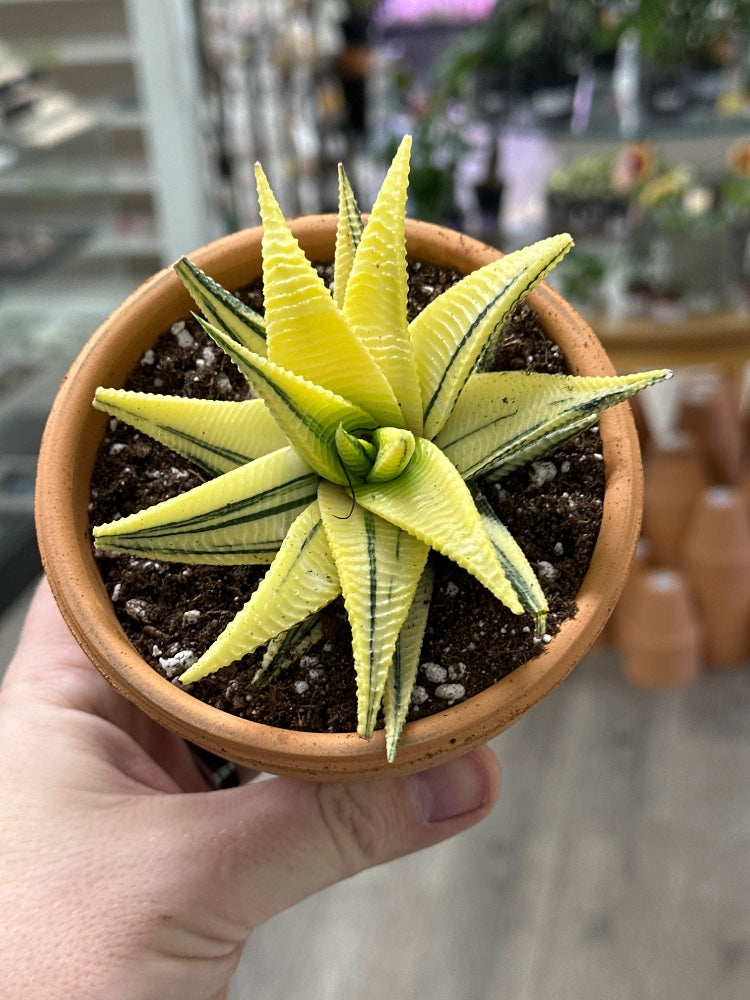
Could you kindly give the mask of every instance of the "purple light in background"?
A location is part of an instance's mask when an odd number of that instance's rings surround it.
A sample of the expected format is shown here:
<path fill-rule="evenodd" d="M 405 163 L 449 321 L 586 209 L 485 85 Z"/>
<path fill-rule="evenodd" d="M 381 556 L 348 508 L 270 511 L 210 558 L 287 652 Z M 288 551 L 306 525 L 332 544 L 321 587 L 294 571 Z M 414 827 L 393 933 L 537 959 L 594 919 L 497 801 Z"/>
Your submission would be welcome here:
<path fill-rule="evenodd" d="M 428 19 L 439 20 L 483 20 L 495 6 L 496 0 L 383 0 L 378 8 L 377 19 L 381 24 L 412 23 Z"/>

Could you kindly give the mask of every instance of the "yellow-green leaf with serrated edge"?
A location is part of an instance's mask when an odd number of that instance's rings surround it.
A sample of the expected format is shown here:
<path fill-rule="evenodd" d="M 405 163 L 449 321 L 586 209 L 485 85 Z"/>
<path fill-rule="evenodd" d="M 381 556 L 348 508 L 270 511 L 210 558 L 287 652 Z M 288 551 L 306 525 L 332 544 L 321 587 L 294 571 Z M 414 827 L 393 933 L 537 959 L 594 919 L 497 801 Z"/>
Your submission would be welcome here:
<path fill-rule="evenodd" d="M 237 402 L 161 395 L 117 389 L 98 388 L 95 395 L 94 406 L 134 427 L 195 463 L 212 476 L 216 476 L 287 445 L 288 441 L 261 399 L 256 399 Z"/>
<path fill-rule="evenodd" d="M 361 240 L 364 225 L 351 185 L 343 165 L 339 164 L 338 171 L 338 210 L 334 260 L 334 279 L 332 291 L 335 303 L 343 309 L 345 293 L 357 249 Z"/>
<path fill-rule="evenodd" d="M 525 611 L 533 615 L 535 619 L 535 631 L 538 636 L 543 635 L 546 625 L 546 617 L 549 610 L 547 600 L 536 576 L 524 553 L 508 529 L 497 516 L 484 495 L 476 494 L 475 503 L 481 515 L 485 527 L 507 577 L 518 597 Z"/>
<path fill-rule="evenodd" d="M 289 529 L 279 550 L 267 573 L 249 600 L 210 647 L 178 680 L 185 685 L 193 683 L 231 663 L 306 619 L 336 598 L 340 592 L 338 574 L 322 527 L 318 505 L 317 500 L 301 512 Z"/>
<path fill-rule="evenodd" d="M 455 468 L 435 445 L 423 438 L 417 438 L 411 462 L 397 479 L 381 484 L 358 484 L 353 487 L 355 498 L 359 504 L 398 526 L 454 561 L 473 575 L 513 612 L 520 615 L 523 609 L 501 566 L 467 486 Z"/>
<path fill-rule="evenodd" d="M 475 366 L 480 359 L 497 326 L 506 322 L 513 310 L 573 246 L 571 236 L 562 234 L 541 241 L 490 263 L 468 275 L 426 306 L 410 323 L 409 330 L 417 363 L 423 403 L 425 437 L 433 440 L 443 427 Z"/>
<path fill-rule="evenodd" d="M 367 347 L 387 379 L 401 407 L 403 415 L 398 421 L 381 421 L 392 425 L 406 427 L 416 434 L 422 434 L 422 403 L 416 364 L 408 332 L 406 307 L 408 287 L 405 246 L 405 208 L 411 140 L 408 135 L 402 142 L 384 181 L 364 230 L 347 284 L 344 305 L 345 320 Z"/>
<path fill-rule="evenodd" d="M 429 550 L 428 546 L 389 522 L 355 504 L 343 489 L 323 481 L 319 487 L 319 501 L 322 520 L 330 548 L 338 571 L 345 604 L 352 631 L 354 661 L 357 680 L 358 734 L 367 740 L 372 737 L 399 633 L 407 617 Z"/>
<path fill-rule="evenodd" d="M 466 479 L 490 471 L 499 475 L 537 458 L 594 423 L 603 410 L 628 398 L 644 388 L 670 377 L 669 370 L 663 369 L 621 376 L 577 376 L 519 372 L 494 372 L 477 374 L 470 378 L 451 416 L 434 441 Z"/>
<path fill-rule="evenodd" d="M 262 355 L 266 355 L 266 335 L 264 318 L 257 313 L 200 269 L 187 258 L 183 257 L 173 267 L 207 321 L 225 331 L 228 335 L 254 352 Z"/>
<path fill-rule="evenodd" d="M 296 661 L 313 645 L 323 638 L 323 630 L 318 613 L 313 613 L 302 621 L 269 640 L 261 665 L 254 676 L 253 682 L 260 685 L 270 682 Z"/>
<path fill-rule="evenodd" d="M 428 561 L 419 581 L 410 610 L 399 634 L 383 697 L 387 760 L 392 763 L 395 759 L 398 745 L 408 712 L 417 674 L 424 635 L 431 601 L 434 579 L 434 572 Z"/>
<path fill-rule="evenodd" d="M 269 360 L 349 400 L 368 411 L 382 424 L 399 426 L 401 422 L 400 408 L 386 377 L 363 342 L 348 325 L 326 286 L 290 231 L 261 168 L 255 167 L 263 229 L 262 245 L 265 316 Z"/>
<path fill-rule="evenodd" d="M 185 493 L 128 516 L 93 528 L 96 548 L 131 552 L 159 560 L 212 564 L 267 563 L 273 559 L 294 519 L 316 496 L 318 477 L 291 447 L 285 447 L 200 485 Z"/>
<path fill-rule="evenodd" d="M 338 483 L 346 483 L 347 479 L 336 448 L 336 432 L 340 425 L 351 431 L 374 429 L 376 422 L 372 416 L 351 402 L 245 349 L 228 338 L 220 331 L 204 323 L 206 329 L 220 347 L 226 351 L 250 383 L 257 396 L 262 398 L 279 426 L 296 449 L 322 477 Z"/>
<path fill-rule="evenodd" d="M 373 442 L 376 448 L 376 454 L 372 465 L 365 477 L 367 481 L 372 483 L 385 482 L 395 478 L 405 469 L 412 457 L 415 446 L 415 437 L 410 431 L 400 428 L 378 428 L 372 434 Z"/>

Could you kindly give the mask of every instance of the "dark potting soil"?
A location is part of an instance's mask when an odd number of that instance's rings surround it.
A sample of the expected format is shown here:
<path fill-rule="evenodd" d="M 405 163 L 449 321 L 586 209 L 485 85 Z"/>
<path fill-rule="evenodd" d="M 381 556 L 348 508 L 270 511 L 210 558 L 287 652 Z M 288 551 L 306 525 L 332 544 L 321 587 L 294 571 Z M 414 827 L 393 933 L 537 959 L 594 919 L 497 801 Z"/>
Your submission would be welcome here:
<path fill-rule="evenodd" d="M 514 616 L 473 577 L 433 551 L 436 582 L 409 719 L 434 713 L 480 692 L 541 651 L 576 610 L 575 598 L 587 570 L 601 522 L 604 472 L 598 428 L 593 428 L 544 458 L 482 487 L 495 510 L 516 538 L 536 572 L 550 604 L 546 636 L 536 639 L 531 616 Z M 202 566 L 162 562 L 97 551 L 98 564 L 116 613 L 132 644 L 155 669 L 173 682 L 210 645 L 248 598 L 265 572 L 266 566 Z M 190 693 L 222 710 L 260 722 L 291 729 L 340 733 L 356 729 L 356 702 L 350 631 L 341 597 L 322 614 L 323 638 L 279 678 L 261 689 L 251 681 L 263 655 L 261 650 L 189 687 Z M 102 443 L 91 484 L 91 524 L 126 515 L 198 485 L 205 476 L 183 458 L 113 418 Z M 167 330 L 130 375 L 128 389 L 213 398 L 247 398 L 248 386 L 231 362 L 190 317 Z M 525 304 L 516 311 L 502 336 L 493 365 L 496 370 L 568 371 L 561 350 L 547 338 L 535 312 Z M 409 318 L 459 277 L 416 262 L 410 262 Z M 240 297 L 262 312 L 260 284 L 241 290 Z"/>

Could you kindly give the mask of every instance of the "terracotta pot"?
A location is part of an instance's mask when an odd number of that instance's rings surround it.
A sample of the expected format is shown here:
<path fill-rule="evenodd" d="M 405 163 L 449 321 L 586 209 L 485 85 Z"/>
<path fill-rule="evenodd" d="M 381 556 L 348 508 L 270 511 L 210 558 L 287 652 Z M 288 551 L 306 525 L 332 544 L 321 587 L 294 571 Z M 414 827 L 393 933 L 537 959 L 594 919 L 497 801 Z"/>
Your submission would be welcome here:
<path fill-rule="evenodd" d="M 683 565 L 685 575 L 692 591 L 703 626 L 705 663 L 710 667 L 735 667 L 745 662 L 750 652 L 750 519 L 741 494 L 733 487 L 713 487 L 706 490 L 697 501 L 686 530 Z"/>
<path fill-rule="evenodd" d="M 621 624 L 620 635 L 623 674 L 635 686 L 648 689 L 667 689 L 685 687 L 697 678 L 701 661 L 701 634 L 696 614 L 686 582 L 678 572 L 670 569 L 646 570 L 640 572 L 632 585 L 628 585 L 628 619 Z"/>
<path fill-rule="evenodd" d="M 679 568 L 681 564 L 685 533 L 691 513 L 699 497 L 710 483 L 700 458 L 687 434 L 671 436 L 659 442 L 652 441 L 644 451 L 644 478 L 645 482 L 643 530 L 650 543 L 654 563 L 670 568 Z"/>
<path fill-rule="evenodd" d="M 115 688 L 166 727 L 224 757 L 268 771 L 320 778 L 359 778 L 415 771 L 482 744 L 519 718 L 563 680 L 590 647 L 608 619 L 622 589 L 638 538 L 642 506 L 642 475 L 636 434 L 629 407 L 622 405 L 605 412 L 600 420 L 606 472 L 602 530 L 578 599 L 579 613 L 565 624 L 541 654 L 481 694 L 428 718 L 406 725 L 395 764 L 387 765 L 382 732 L 368 742 L 352 734 L 309 734 L 282 730 L 235 717 L 206 705 L 164 679 L 142 660 L 123 634 L 105 590 L 91 550 L 87 512 L 90 476 L 107 418 L 90 405 L 97 385 L 120 386 L 144 352 L 173 321 L 189 314 L 193 306 L 175 273 L 166 268 L 134 292 L 91 337 L 63 382 L 47 423 L 39 459 L 36 509 L 39 543 L 45 568 L 62 613 L 84 651 Z M 562 347 L 574 373 L 611 374 L 615 371 L 593 332 L 564 300 L 547 286 L 540 286 L 530 297 L 551 337 Z M 191 254 L 192 261 L 227 287 L 236 288 L 257 278 L 261 273 L 260 228 L 227 236 Z M 419 222 L 407 222 L 407 244 L 410 254 L 439 265 L 451 264 L 466 274 L 498 256 L 498 251 L 455 232 Z M 336 217 L 315 215 L 292 222 L 292 229 L 312 260 L 332 260 Z"/>
<path fill-rule="evenodd" d="M 642 536 L 638 542 L 627 579 L 620 598 L 608 625 L 615 645 L 621 646 L 624 638 L 630 627 L 634 597 L 639 592 L 641 579 L 647 575 L 652 568 L 651 563 L 651 546 L 649 540 Z"/>
<path fill-rule="evenodd" d="M 738 388 L 724 372 L 700 371 L 689 376 L 683 385 L 679 425 L 690 437 L 694 447 L 713 483 L 736 485 L 740 479 L 744 454 L 744 431 L 741 420 Z"/>

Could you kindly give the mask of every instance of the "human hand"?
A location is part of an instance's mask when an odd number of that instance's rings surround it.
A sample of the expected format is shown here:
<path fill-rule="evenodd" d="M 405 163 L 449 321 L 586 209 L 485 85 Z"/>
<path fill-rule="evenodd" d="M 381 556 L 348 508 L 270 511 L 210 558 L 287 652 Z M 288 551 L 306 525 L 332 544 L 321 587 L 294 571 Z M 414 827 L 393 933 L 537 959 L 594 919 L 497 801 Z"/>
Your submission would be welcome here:
<path fill-rule="evenodd" d="M 0 832 L 0 908 L 4 924 L 0 940 L 0 997 L 9 999 L 102 998 L 109 1000 L 205 1000 L 222 997 L 249 935 L 256 926 L 314 892 L 365 869 L 437 843 L 474 825 L 490 811 L 499 793 L 500 773 L 493 753 L 486 747 L 420 775 L 362 783 L 315 783 L 279 777 L 211 792 L 187 745 L 121 698 L 91 665 L 70 634 L 44 581 L 33 599 L 19 645 L 0 692 L 0 738 L 2 821 Z"/>

